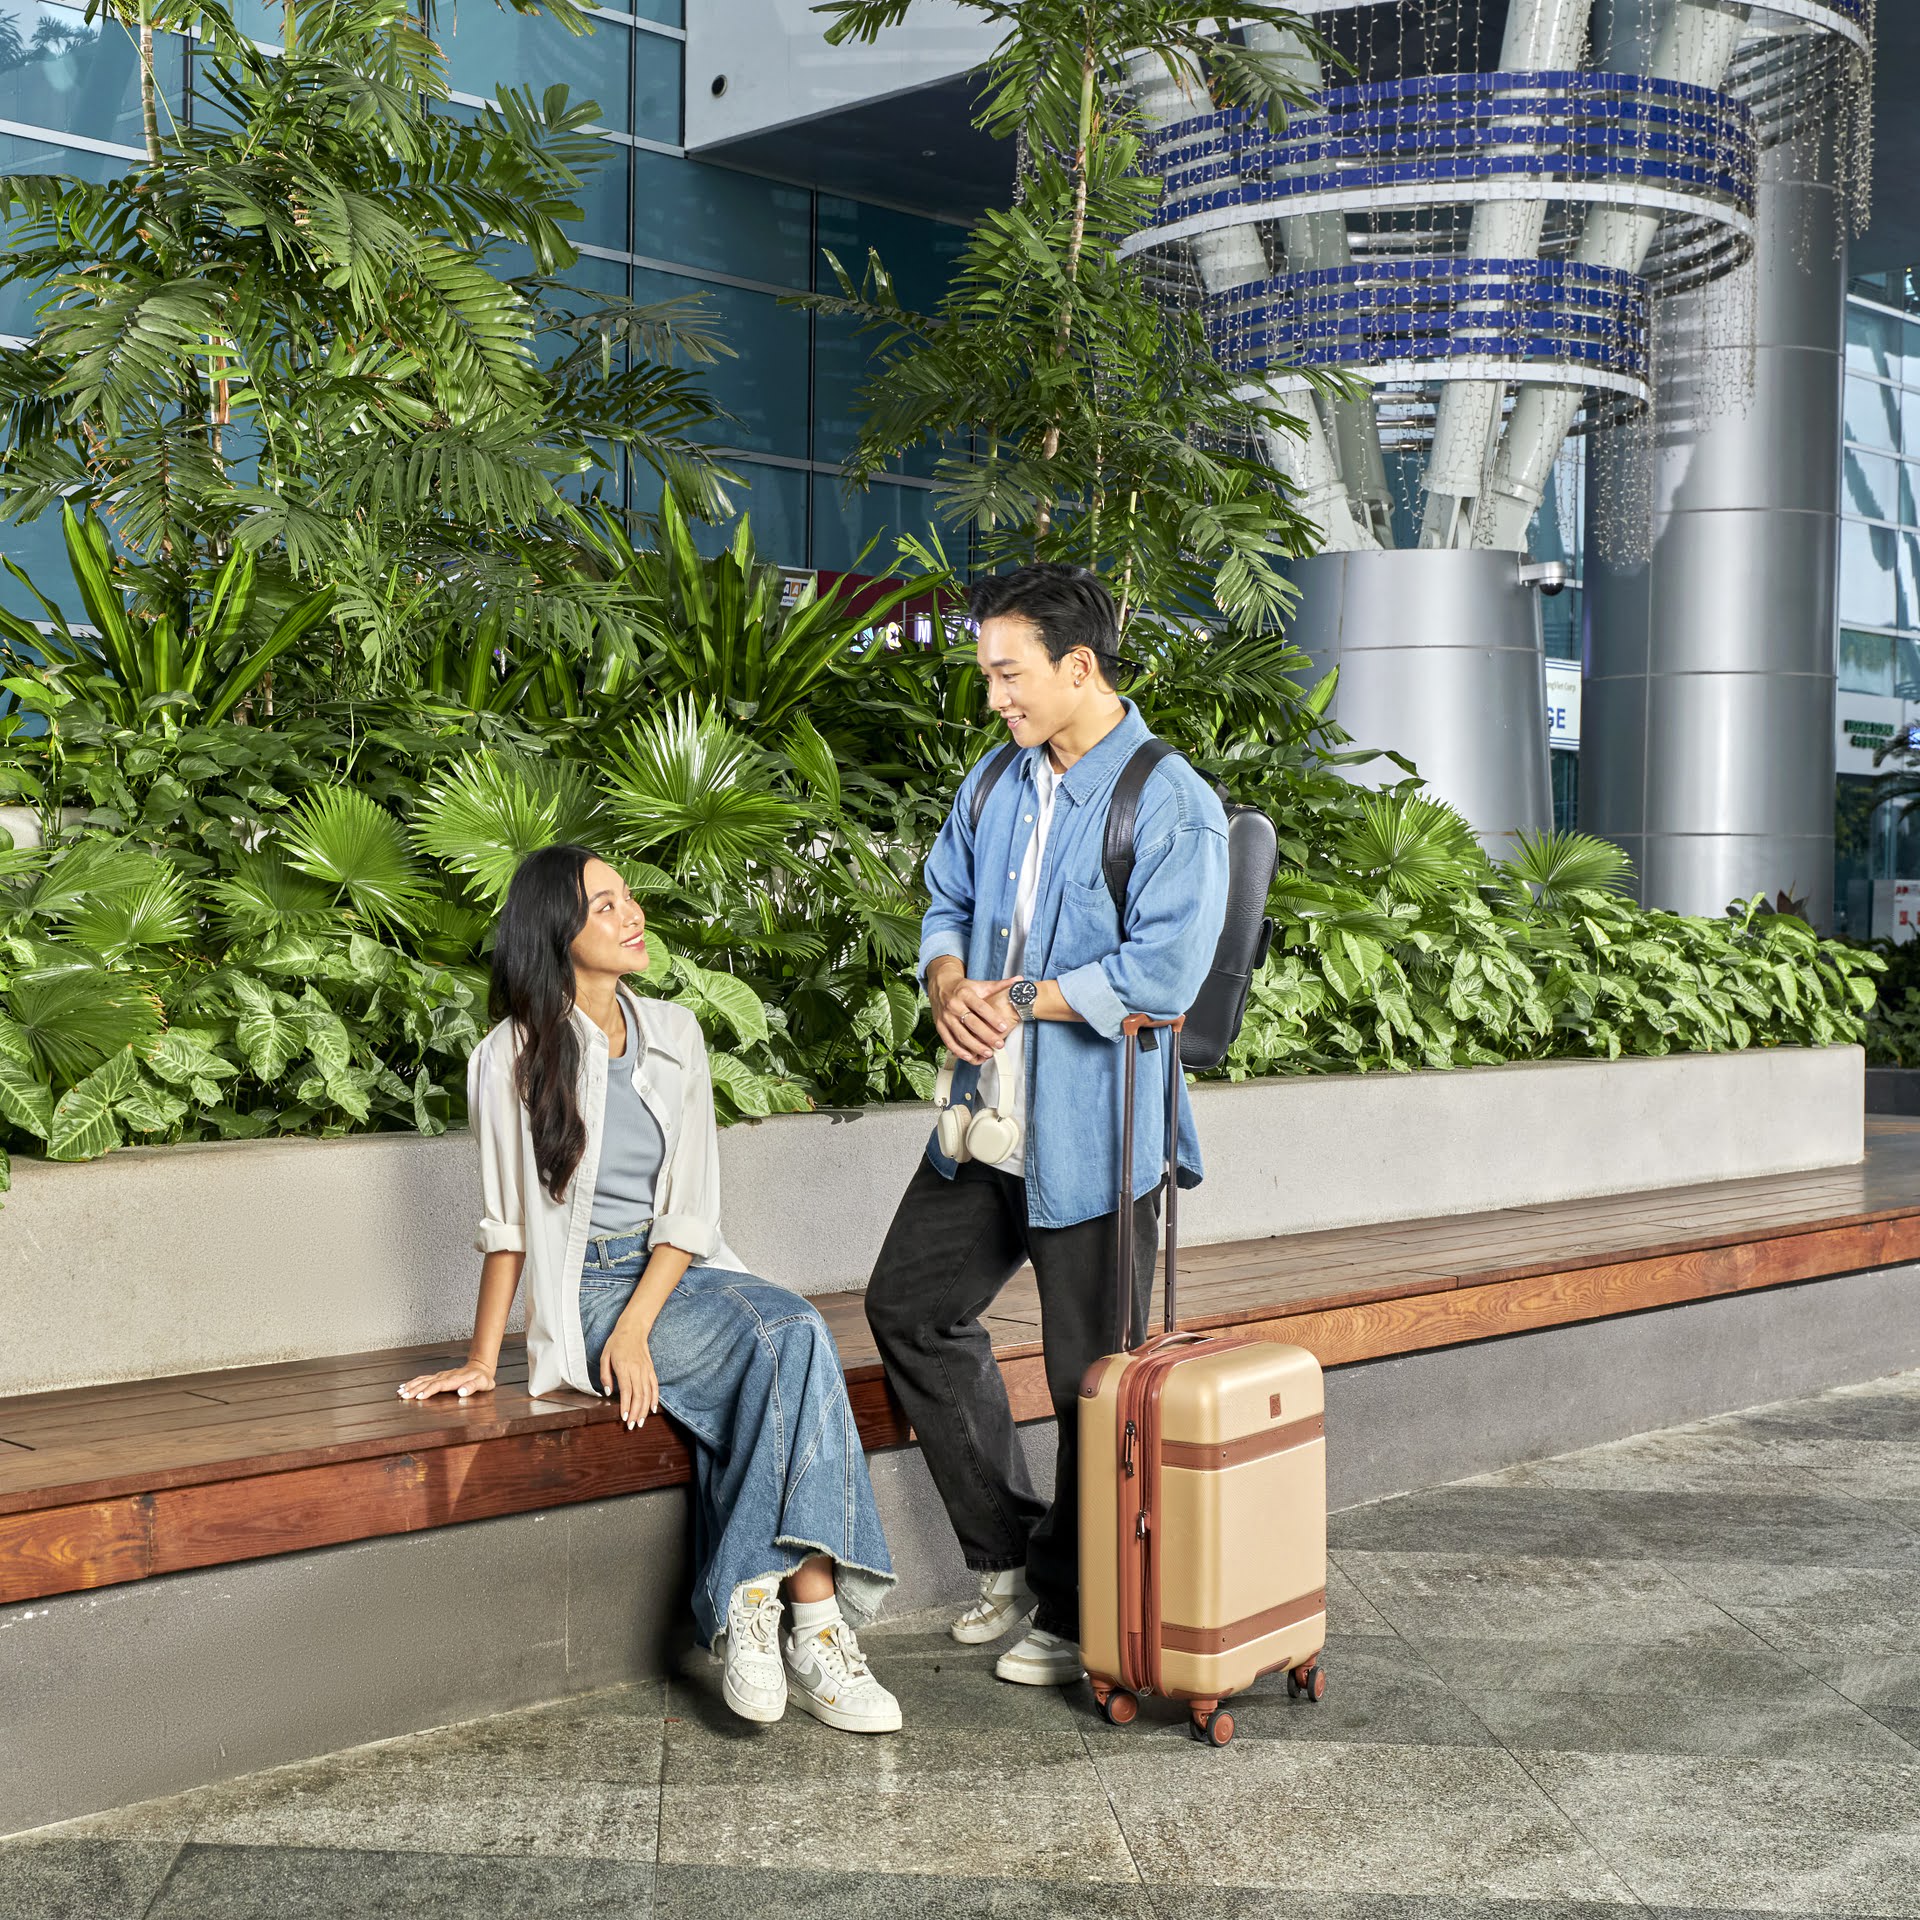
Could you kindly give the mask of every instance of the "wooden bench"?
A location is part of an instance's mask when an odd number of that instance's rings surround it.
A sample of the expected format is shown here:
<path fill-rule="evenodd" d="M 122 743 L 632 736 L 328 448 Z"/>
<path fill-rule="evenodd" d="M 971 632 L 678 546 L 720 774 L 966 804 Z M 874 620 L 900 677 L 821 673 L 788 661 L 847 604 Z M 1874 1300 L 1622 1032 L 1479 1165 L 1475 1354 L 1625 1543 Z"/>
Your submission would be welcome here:
<path fill-rule="evenodd" d="M 535 1399 L 526 1394 L 524 1351 L 509 1349 L 493 1396 L 403 1404 L 394 1391 L 403 1377 L 459 1358 L 458 1340 L 431 1345 L 0 1399 L 0 1602 L 13 1602 L 322 1546 L 673 1486 L 688 1479 L 687 1451 L 665 1420 L 628 1434 L 606 1403 L 570 1393 Z M 1456 1217 L 1403 1222 L 1188 1250 L 1182 1257 L 1182 1324 L 1244 1328 L 1309 1347 L 1330 1368 L 1920 1260 L 1920 1121 L 1877 1119 L 1863 1166 Z M 859 1427 L 870 1449 L 904 1446 L 911 1437 L 883 1381 L 857 1294 L 818 1299 L 840 1346 Z M 1026 1274 L 1009 1286 L 988 1321 L 1018 1418 L 1047 1418 L 1035 1290 Z"/>

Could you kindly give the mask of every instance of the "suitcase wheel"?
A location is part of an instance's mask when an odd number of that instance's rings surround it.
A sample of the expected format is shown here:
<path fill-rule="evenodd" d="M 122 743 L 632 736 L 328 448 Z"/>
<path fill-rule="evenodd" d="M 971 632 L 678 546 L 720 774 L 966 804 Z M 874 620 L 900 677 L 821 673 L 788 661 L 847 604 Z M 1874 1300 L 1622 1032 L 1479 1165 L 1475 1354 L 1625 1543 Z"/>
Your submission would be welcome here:
<path fill-rule="evenodd" d="M 1289 1698 L 1305 1697 L 1311 1704 L 1323 1700 L 1327 1687 L 1325 1671 L 1314 1661 L 1301 1667 L 1290 1670 L 1287 1677 Z"/>
<path fill-rule="evenodd" d="M 1235 1729 L 1234 1717 L 1228 1709 L 1222 1706 L 1205 1712 L 1196 1709 L 1190 1719 L 1190 1733 L 1194 1739 L 1216 1748 L 1225 1746 L 1232 1740 Z"/>
<path fill-rule="evenodd" d="M 1136 1695 L 1123 1689 L 1115 1689 L 1105 1694 L 1099 1701 L 1101 1712 L 1108 1723 L 1117 1726 L 1130 1725 L 1138 1718 L 1139 1703 Z"/>

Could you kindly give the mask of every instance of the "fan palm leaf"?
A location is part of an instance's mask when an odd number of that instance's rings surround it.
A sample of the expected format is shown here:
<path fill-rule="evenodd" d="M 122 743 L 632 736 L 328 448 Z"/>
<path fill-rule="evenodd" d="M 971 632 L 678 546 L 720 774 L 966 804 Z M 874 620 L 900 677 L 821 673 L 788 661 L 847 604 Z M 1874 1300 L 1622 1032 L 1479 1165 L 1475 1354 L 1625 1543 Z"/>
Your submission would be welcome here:
<path fill-rule="evenodd" d="M 238 855 L 233 872 L 207 883 L 206 891 L 215 904 L 213 917 L 216 928 L 229 939 L 278 933 L 315 932 L 333 921 L 332 891 L 290 867 L 282 856 L 268 849 Z"/>
<path fill-rule="evenodd" d="M 469 754 L 427 785 L 412 823 L 412 841 L 423 852 L 470 879 L 491 906 L 500 904 L 521 861 L 530 853 L 559 841 L 592 844 L 603 814 L 583 769 L 570 764 L 525 762 L 505 755 Z"/>
<path fill-rule="evenodd" d="M 296 869 L 337 888 L 365 920 L 404 929 L 411 924 L 426 897 L 422 879 L 399 822 L 361 791 L 337 788 L 309 795 L 292 810 L 279 834 L 288 860 Z"/>
<path fill-rule="evenodd" d="M 175 944 L 187 938 L 197 926 L 197 916 L 186 881 L 177 869 L 158 859 L 148 859 L 145 876 L 90 894 L 66 920 L 73 936 L 112 962 L 137 948 Z"/>
<path fill-rule="evenodd" d="M 56 970 L 41 970 L 15 976 L 6 991 L 12 1038 L 23 1041 L 35 1064 L 56 1083 L 71 1084 L 126 1047 L 142 1045 L 161 1030 L 160 1010 L 153 997 L 128 976 L 107 972 L 90 964 Z"/>
<path fill-rule="evenodd" d="M 1452 809 L 1414 793 L 1369 794 L 1360 804 L 1358 815 L 1337 837 L 1341 864 L 1366 885 L 1410 901 L 1422 901 L 1473 882 L 1487 863 L 1464 820 Z"/>
<path fill-rule="evenodd" d="M 1562 907 L 1578 892 L 1621 894 L 1629 890 L 1633 875 L 1632 861 L 1619 846 L 1586 833 L 1557 831 L 1538 834 L 1520 833 L 1513 854 L 1499 865 L 1499 872 L 1517 906 L 1531 900 L 1551 910 Z"/>
<path fill-rule="evenodd" d="M 603 788 L 609 808 L 637 851 L 663 850 L 676 870 L 716 879 L 733 879 L 754 863 L 776 857 L 808 815 L 779 790 L 771 760 L 717 714 L 687 697 L 624 734 L 613 750 Z"/>

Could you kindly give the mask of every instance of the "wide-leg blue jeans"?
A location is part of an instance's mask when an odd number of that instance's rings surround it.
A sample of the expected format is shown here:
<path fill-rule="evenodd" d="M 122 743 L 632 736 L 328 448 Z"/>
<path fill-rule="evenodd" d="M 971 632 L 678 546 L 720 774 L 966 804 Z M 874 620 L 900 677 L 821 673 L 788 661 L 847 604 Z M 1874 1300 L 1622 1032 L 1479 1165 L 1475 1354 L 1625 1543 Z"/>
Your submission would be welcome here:
<path fill-rule="evenodd" d="M 724 1626 L 730 1594 L 739 1582 L 789 1573 L 814 1553 L 832 1558 L 842 1612 L 856 1626 L 874 1617 L 895 1579 L 835 1344 L 819 1313 L 801 1296 L 750 1275 L 695 1265 L 669 1295 L 650 1333 L 649 1348 L 664 1407 L 691 1440 L 694 1459 L 694 1608 L 701 1639 L 708 1645 Z M 580 1310 L 589 1368 L 597 1384 L 602 1351 L 644 1270 L 648 1248 L 644 1235 L 592 1242 L 581 1276 Z"/>

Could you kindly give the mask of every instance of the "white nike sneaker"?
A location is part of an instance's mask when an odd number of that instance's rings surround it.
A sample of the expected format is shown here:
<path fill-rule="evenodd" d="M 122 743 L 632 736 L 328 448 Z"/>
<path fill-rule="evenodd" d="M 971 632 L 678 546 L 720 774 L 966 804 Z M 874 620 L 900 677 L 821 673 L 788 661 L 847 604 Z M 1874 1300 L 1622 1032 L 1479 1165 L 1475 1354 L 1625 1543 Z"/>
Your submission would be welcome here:
<path fill-rule="evenodd" d="M 866 1663 L 853 1628 L 839 1618 L 807 1635 L 789 1634 L 785 1642 L 785 1663 L 791 1698 L 804 1710 L 831 1728 L 858 1733 L 886 1733 L 900 1730 L 903 1717 L 897 1700 L 879 1682 Z"/>
<path fill-rule="evenodd" d="M 742 1718 L 762 1725 L 781 1720 L 787 1703 L 787 1685 L 779 1646 L 782 1609 L 777 1575 L 739 1584 L 730 1597 L 725 1634 L 723 1697 L 731 1710 Z"/>
<path fill-rule="evenodd" d="M 995 1666 L 996 1676 L 1013 1683 L 1036 1686 L 1062 1686 L 1072 1684 L 1083 1677 L 1085 1671 L 1078 1644 L 1034 1626 L 1014 1647 L 999 1657 Z"/>
<path fill-rule="evenodd" d="M 953 1638 L 962 1644 L 975 1645 L 991 1642 L 1016 1626 L 1029 1623 L 1037 1606 L 1021 1569 L 1015 1568 L 982 1574 L 978 1599 L 955 1620 L 950 1630 Z"/>

